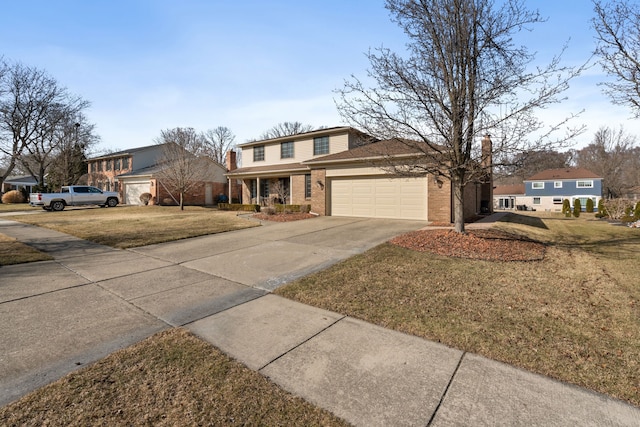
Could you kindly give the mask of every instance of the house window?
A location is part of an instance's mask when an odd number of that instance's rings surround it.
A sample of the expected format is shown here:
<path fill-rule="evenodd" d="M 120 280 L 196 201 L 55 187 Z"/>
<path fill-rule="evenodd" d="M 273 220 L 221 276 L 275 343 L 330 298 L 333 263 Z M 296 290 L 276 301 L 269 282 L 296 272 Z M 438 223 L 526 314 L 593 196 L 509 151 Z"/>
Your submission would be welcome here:
<path fill-rule="evenodd" d="M 553 200 L 553 204 L 563 204 L 563 199 L 560 197 L 554 197 Z"/>
<path fill-rule="evenodd" d="M 593 181 L 591 180 L 580 180 L 576 182 L 577 189 L 578 188 L 593 188 Z"/>
<path fill-rule="evenodd" d="M 264 179 L 260 181 L 261 185 L 260 192 L 260 196 L 264 198 L 268 199 L 269 195 L 269 181 L 268 179 Z"/>
<path fill-rule="evenodd" d="M 288 141 L 290 142 L 285 142 L 281 143 L 281 158 L 293 158 L 294 156 L 294 142 L 292 141 Z"/>
<path fill-rule="evenodd" d="M 264 152 L 265 148 L 264 145 L 260 145 L 262 146 L 255 146 L 253 149 L 253 160 L 256 161 L 264 161 L 265 157 L 265 153 Z"/>
<path fill-rule="evenodd" d="M 115 159 L 115 170 L 121 170 L 121 159 L 119 158 L 117 159 Z"/>
<path fill-rule="evenodd" d="M 129 169 L 129 158 L 126 157 L 122 159 L 122 169 L 126 170 Z"/>
<path fill-rule="evenodd" d="M 562 181 L 554 181 L 554 188 L 562 188 L 563 185 Z"/>
<path fill-rule="evenodd" d="M 305 177 L 305 198 L 307 199 L 311 198 L 311 187 L 312 189 L 311 182 L 311 176 L 310 174 L 306 174 Z"/>
<path fill-rule="evenodd" d="M 532 185 L 532 189 L 544 189 L 544 182 L 533 182 Z"/>
<path fill-rule="evenodd" d="M 541 198 L 539 197 L 534 197 L 533 200 L 533 204 L 535 205 L 539 205 L 541 202 Z"/>
<path fill-rule="evenodd" d="M 323 136 L 325 137 L 320 137 L 314 138 L 314 155 L 318 155 L 329 154 L 329 137 L 327 136 Z"/>

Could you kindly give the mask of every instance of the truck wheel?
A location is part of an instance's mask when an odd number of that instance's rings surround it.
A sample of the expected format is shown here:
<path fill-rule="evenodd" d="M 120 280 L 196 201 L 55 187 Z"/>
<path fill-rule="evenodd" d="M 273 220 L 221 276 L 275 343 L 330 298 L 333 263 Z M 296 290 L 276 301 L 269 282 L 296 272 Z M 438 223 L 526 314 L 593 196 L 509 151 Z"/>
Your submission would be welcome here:
<path fill-rule="evenodd" d="M 118 202 L 118 200 L 114 198 L 109 198 L 107 201 L 107 206 L 109 207 L 113 207 L 117 206 Z"/>
<path fill-rule="evenodd" d="M 65 206 L 64 202 L 60 201 L 55 201 L 50 204 L 52 211 L 62 211 L 65 207 Z"/>

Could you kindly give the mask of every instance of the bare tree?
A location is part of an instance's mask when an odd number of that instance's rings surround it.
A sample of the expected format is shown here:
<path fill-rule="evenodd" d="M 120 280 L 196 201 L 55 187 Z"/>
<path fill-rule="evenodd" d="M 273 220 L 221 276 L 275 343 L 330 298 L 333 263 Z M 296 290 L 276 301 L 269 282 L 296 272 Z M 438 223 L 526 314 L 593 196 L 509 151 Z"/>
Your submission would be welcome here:
<path fill-rule="evenodd" d="M 203 136 L 192 128 L 178 128 L 163 130 L 156 142 L 163 145 L 163 154 L 156 175 L 161 184 L 170 192 L 178 192 L 180 209 L 184 211 L 184 195 L 205 178 L 206 170 L 205 164 L 207 159 L 197 157 L 203 153 L 204 143 Z"/>
<path fill-rule="evenodd" d="M 300 123 L 302 122 L 283 122 L 278 124 L 264 132 L 260 137 L 260 139 L 269 139 L 281 137 L 294 135 L 311 131 L 315 128 L 312 125 Z"/>
<path fill-rule="evenodd" d="M 99 136 L 95 134 L 95 125 L 88 122 L 87 117 L 83 114 L 79 114 L 74 117 L 70 117 L 61 124 L 57 133 L 57 137 L 59 141 L 54 152 L 54 157 L 48 170 L 48 177 L 47 182 L 50 187 L 57 188 L 63 185 L 69 185 L 78 184 L 83 176 L 87 173 L 86 153 L 100 140 Z"/>
<path fill-rule="evenodd" d="M 603 83 L 606 88 L 605 92 L 615 104 L 630 106 L 635 118 L 640 117 L 640 24 L 640 6 L 636 1 L 620 0 L 609 0 L 605 2 L 597 0 L 593 2 L 596 15 L 592 21 L 596 33 L 597 45 L 595 53 L 601 58 L 600 65 L 608 75 L 613 77 L 616 81 Z"/>
<path fill-rule="evenodd" d="M 215 127 L 217 128 L 207 130 L 203 135 L 204 139 L 204 148 L 203 146 L 204 153 L 220 164 L 225 164 L 226 157 L 226 153 L 234 148 L 235 148 L 235 136 L 229 128 L 222 126 Z"/>
<path fill-rule="evenodd" d="M 288 183 L 285 183 L 284 179 L 277 179 L 270 187 L 270 193 L 275 195 L 278 202 L 279 203 L 286 205 L 289 199 L 290 194 L 289 187 Z M 274 200 L 270 200 L 271 203 Z"/>
<path fill-rule="evenodd" d="M 627 179 L 634 174 L 633 167 L 635 166 L 636 150 L 633 149 L 636 143 L 635 136 L 627 134 L 622 126 L 617 130 L 607 127 L 602 127 L 597 131 L 591 144 L 576 152 L 576 162 L 579 167 L 583 167 L 600 176 L 604 179 L 606 198 L 614 198 L 621 197 L 625 190 L 638 184 Z"/>
<path fill-rule="evenodd" d="M 563 152 L 552 150 L 537 150 L 533 150 L 520 152 L 511 157 L 503 164 L 495 170 L 495 180 L 503 184 L 520 184 L 526 179 L 543 170 L 570 167 L 573 160 L 574 154 L 571 150 Z"/>
<path fill-rule="evenodd" d="M 367 54 L 371 65 L 367 79 L 374 82 L 371 87 L 353 76 L 339 92 L 338 109 L 345 120 L 378 139 L 393 139 L 419 154 L 413 163 L 398 165 L 389 162 L 390 171 L 397 174 L 432 174 L 451 181 L 454 199 L 455 231 L 464 233 L 464 206 L 463 189 L 467 183 L 485 180 L 490 166 L 490 155 L 497 166 L 515 153 L 530 149 L 547 150 L 560 147 L 579 130 L 569 130 L 569 135 L 553 138 L 569 118 L 547 127 L 534 115 L 538 109 L 560 101 L 560 97 L 570 81 L 580 70 L 560 66 L 560 56 L 554 57 L 547 66 L 534 66 L 535 54 L 514 43 L 516 33 L 542 21 L 538 12 L 529 11 L 522 0 L 506 0 L 497 8 L 492 0 L 386 0 L 386 6 L 396 23 L 402 28 L 409 39 L 406 58 L 383 47 Z M 480 150 L 480 139 L 487 134 L 492 134 L 493 150 Z"/>
<path fill-rule="evenodd" d="M 58 140 L 54 134 L 66 118 L 78 114 L 90 104 L 76 96 L 70 95 L 66 88 L 62 87 L 44 71 L 17 63 L 9 66 L 5 63 L 0 66 L 4 68 L 4 73 L 0 73 L 0 153 L 4 158 L 7 167 L 0 179 L 0 185 L 21 160 L 23 155 L 29 159 L 21 164 L 33 174 L 42 179 Z M 37 170 L 33 170 L 33 165 L 37 165 Z"/>

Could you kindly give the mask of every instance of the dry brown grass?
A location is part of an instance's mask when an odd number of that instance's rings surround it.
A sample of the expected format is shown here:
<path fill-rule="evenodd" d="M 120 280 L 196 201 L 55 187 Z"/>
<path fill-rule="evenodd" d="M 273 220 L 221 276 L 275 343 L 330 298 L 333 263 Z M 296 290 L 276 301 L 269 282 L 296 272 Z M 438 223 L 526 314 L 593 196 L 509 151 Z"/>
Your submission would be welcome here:
<path fill-rule="evenodd" d="M 240 229 L 259 225 L 258 223 L 239 217 L 236 212 L 225 211 L 188 205 L 183 212 L 179 207 L 165 206 L 140 206 L 128 207 L 122 206 L 114 208 L 86 208 L 56 212 L 45 212 L 35 215 L 19 215 L 6 218 L 63 232 L 94 242 L 118 248 L 129 248 Z"/>
<path fill-rule="evenodd" d="M 0 266 L 48 260 L 52 260 L 52 257 L 29 246 L 21 243 L 15 239 L 0 233 Z"/>
<path fill-rule="evenodd" d="M 406 249 L 386 243 L 324 271 L 299 280 L 276 291 L 280 295 L 387 327 L 443 343 L 620 398 L 640 406 L 640 237 L 640 230 L 610 225 L 592 218 L 569 219 L 545 214 L 537 216 L 512 215 L 510 223 L 500 223 L 497 228 L 546 243 L 548 247 L 544 260 L 532 262 L 493 262 L 454 258 Z"/>
<path fill-rule="evenodd" d="M 348 425 L 334 416 L 284 391 L 261 375 L 234 361 L 183 329 L 171 329 L 150 338 L 134 346 L 117 352 L 91 366 L 71 374 L 22 398 L 18 401 L 0 409 L 0 425 L 15 426 L 38 426 L 42 425 L 71 426 L 151 425 L 156 426 L 246 425 L 285 426 L 313 425 L 340 426 Z"/>

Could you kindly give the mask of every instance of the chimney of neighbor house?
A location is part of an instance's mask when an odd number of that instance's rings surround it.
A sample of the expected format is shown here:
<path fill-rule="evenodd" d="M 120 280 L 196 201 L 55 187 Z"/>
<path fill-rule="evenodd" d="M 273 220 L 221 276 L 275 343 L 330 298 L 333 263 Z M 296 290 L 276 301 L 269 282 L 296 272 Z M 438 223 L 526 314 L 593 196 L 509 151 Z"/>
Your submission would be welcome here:
<path fill-rule="evenodd" d="M 482 158 L 482 162 L 481 160 L 482 167 L 488 169 L 488 172 L 491 172 L 492 164 L 492 142 L 489 134 L 485 134 L 481 142 Z"/>
<path fill-rule="evenodd" d="M 236 152 L 232 150 L 229 150 L 226 154 L 226 165 L 227 171 L 231 171 L 237 169 L 237 161 Z"/>

